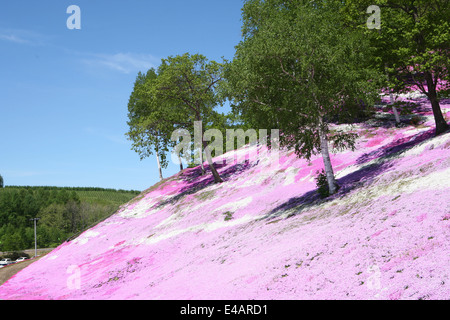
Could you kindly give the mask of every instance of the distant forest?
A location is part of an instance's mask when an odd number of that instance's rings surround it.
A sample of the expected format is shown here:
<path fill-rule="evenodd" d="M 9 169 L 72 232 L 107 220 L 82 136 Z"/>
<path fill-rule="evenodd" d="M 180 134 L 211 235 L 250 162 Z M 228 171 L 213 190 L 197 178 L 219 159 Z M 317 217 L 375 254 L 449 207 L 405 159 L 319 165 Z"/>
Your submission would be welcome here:
<path fill-rule="evenodd" d="M 4 186 L 5 189 L 34 189 L 53 190 L 57 190 L 78 191 L 105 191 L 109 192 L 130 193 L 140 193 L 140 191 L 136 190 L 111 189 L 111 188 L 89 187 L 67 187 L 47 186 Z"/>
<path fill-rule="evenodd" d="M 0 251 L 15 251 L 34 248 L 34 223 L 29 219 L 36 218 L 41 218 L 37 223 L 37 242 L 39 248 L 55 247 L 74 235 L 84 230 L 88 227 L 102 220 L 117 211 L 120 205 L 129 201 L 141 192 L 136 190 L 121 190 L 90 187 L 62 187 L 6 186 L 0 189 Z"/>

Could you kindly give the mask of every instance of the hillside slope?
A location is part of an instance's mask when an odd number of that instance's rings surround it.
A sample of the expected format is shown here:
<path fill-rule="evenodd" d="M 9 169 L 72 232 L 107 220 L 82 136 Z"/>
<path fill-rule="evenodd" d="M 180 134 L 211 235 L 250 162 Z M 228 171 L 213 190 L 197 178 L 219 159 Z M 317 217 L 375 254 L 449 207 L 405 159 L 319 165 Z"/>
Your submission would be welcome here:
<path fill-rule="evenodd" d="M 0 287 L 0 299 L 450 299 L 450 133 L 433 138 L 433 121 L 430 108 L 418 101 L 424 121 L 422 125 L 394 128 L 381 112 L 376 121 L 338 128 L 358 132 L 357 151 L 338 152 L 331 156 L 340 187 L 339 193 L 323 201 L 315 191 L 314 173 L 323 167 L 321 157 L 313 157 L 310 164 L 289 151 L 281 151 L 279 157 L 255 146 L 249 148 L 250 154 L 248 163 L 233 163 L 227 153 L 228 163 L 218 167 L 225 183 L 214 185 L 211 175 L 201 176 L 198 168 L 188 169 L 156 185 L 125 205 L 113 216 L 61 246 L 20 272 Z M 442 105 L 448 120 L 450 104 L 447 99 Z"/>

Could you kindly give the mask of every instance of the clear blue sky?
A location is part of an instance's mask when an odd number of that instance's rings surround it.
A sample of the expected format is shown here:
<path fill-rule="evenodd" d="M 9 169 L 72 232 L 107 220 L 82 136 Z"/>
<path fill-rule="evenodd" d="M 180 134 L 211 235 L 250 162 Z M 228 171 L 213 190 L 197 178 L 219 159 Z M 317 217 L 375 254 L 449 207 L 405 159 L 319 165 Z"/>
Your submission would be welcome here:
<path fill-rule="evenodd" d="M 137 73 L 159 65 L 161 58 L 186 52 L 203 54 L 210 60 L 232 59 L 235 45 L 240 41 L 242 0 L 172 0 L 168 1 L 144 0 L 48 0 L 32 1 L 0 1 L 0 172 L 6 185 L 85 186 L 144 190 L 159 180 L 155 156 L 141 161 L 124 135 L 127 131 L 127 104 Z M 65 12 L 71 4 L 81 8 L 81 30 L 68 30 L 66 22 L 71 15 Z M 164 172 L 165 178 L 177 172 L 178 166 L 172 163 Z"/>

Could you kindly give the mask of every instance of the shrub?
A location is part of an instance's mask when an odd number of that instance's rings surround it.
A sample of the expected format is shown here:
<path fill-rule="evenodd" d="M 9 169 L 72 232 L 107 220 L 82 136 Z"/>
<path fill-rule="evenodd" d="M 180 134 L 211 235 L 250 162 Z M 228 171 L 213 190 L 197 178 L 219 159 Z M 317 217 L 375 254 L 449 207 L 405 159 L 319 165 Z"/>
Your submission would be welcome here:
<path fill-rule="evenodd" d="M 410 119 L 412 125 L 416 126 L 420 124 L 421 122 L 421 118 L 418 116 L 416 115 L 412 117 L 411 120 Z"/>
<path fill-rule="evenodd" d="M 326 198 L 330 195 L 329 192 L 329 188 L 326 174 L 324 169 L 323 169 L 319 172 L 317 169 L 316 173 L 317 175 L 315 179 L 316 181 L 317 191 L 319 194 L 321 198 Z M 336 185 L 336 193 L 340 188 L 340 187 L 336 182 L 335 187 Z"/>
<path fill-rule="evenodd" d="M 223 213 L 225 217 L 224 216 L 224 221 L 228 221 L 232 219 L 233 217 L 233 212 L 229 211 L 228 211 L 224 213 Z"/>
<path fill-rule="evenodd" d="M 315 179 L 316 181 L 317 190 L 321 198 L 325 198 L 329 196 L 329 189 L 327 179 L 327 177 L 324 169 L 323 168 L 321 172 L 320 173 L 317 169 L 316 173 L 317 175 Z"/>

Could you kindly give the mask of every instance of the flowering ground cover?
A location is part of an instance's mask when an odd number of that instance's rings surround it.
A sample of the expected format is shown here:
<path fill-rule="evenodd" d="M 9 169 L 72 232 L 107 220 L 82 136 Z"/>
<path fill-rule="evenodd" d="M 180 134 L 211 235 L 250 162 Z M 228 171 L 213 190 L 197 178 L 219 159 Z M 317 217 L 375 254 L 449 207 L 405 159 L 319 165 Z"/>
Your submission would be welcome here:
<path fill-rule="evenodd" d="M 225 183 L 215 184 L 211 175 L 201 176 L 199 168 L 187 169 L 150 188 L 124 206 L 116 213 L 71 241 L 63 244 L 41 259 L 24 269 L 0 287 L 0 299 L 450 299 L 450 133 L 434 137 L 434 122 L 429 104 L 416 97 L 414 103 L 422 118 L 419 124 L 395 127 L 389 118 L 389 112 L 381 110 L 377 115 L 379 121 L 337 126 L 332 129 L 353 131 L 358 134 L 357 150 L 332 153 L 331 159 L 340 188 L 337 194 L 325 199 L 318 197 L 314 178 L 323 165 L 321 156 L 314 156 L 310 162 L 297 158 L 293 151 L 268 152 L 264 147 L 256 145 L 237 151 L 242 158 L 248 151 L 248 161 L 233 161 L 233 153 L 225 154 L 226 163 L 217 167 Z M 444 114 L 450 121 L 450 102 L 447 98 L 441 104 Z"/>

